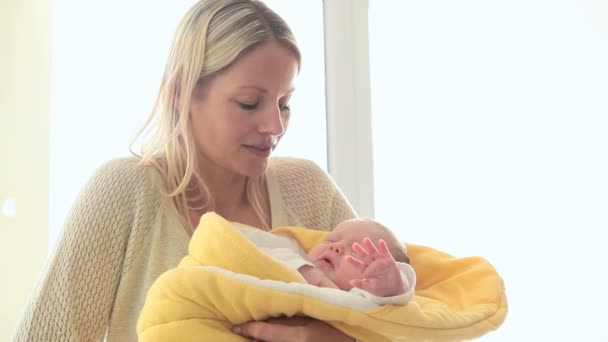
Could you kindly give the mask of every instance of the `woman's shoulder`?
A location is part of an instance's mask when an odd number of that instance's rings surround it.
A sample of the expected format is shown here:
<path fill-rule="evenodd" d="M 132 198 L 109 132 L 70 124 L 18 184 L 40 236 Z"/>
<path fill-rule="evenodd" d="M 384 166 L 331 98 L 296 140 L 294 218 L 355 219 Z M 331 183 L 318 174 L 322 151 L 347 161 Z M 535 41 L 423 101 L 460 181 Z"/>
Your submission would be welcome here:
<path fill-rule="evenodd" d="M 140 159 L 136 157 L 122 157 L 109 160 L 98 166 L 93 175 L 93 178 L 100 178 L 112 184 L 117 182 L 120 183 L 151 183 L 154 176 L 157 172 L 150 166 L 140 164 Z"/>
<path fill-rule="evenodd" d="M 95 170 L 87 185 L 89 189 L 93 188 L 95 192 L 116 195 L 127 197 L 141 197 L 143 194 L 149 196 L 155 193 L 159 192 L 157 186 L 159 178 L 158 172 L 151 166 L 142 165 L 139 158 L 135 157 L 123 157 L 110 160 L 103 163 Z"/>
<path fill-rule="evenodd" d="M 144 172 L 144 166 L 140 162 L 140 158 L 132 156 L 126 156 L 108 160 L 102 163 L 97 169 L 97 173 L 107 174 L 111 174 L 124 173 L 131 174 L 134 172 Z"/>

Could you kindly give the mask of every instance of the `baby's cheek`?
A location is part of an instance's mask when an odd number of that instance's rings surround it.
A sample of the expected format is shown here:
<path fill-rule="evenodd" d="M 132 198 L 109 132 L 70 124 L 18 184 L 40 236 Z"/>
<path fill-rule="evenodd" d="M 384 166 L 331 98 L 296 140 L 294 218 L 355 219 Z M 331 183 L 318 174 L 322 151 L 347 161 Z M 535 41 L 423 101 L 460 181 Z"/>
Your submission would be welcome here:
<path fill-rule="evenodd" d="M 308 253 L 309 260 L 310 259 L 315 259 L 319 256 L 321 251 L 321 247 L 319 246 L 314 246 Z"/>

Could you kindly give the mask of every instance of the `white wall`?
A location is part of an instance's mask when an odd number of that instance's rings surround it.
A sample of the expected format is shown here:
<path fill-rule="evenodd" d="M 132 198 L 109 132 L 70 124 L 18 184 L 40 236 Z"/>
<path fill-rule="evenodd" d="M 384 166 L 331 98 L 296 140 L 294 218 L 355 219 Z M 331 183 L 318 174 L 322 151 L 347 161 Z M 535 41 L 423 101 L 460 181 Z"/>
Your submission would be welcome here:
<path fill-rule="evenodd" d="M 421 2 L 371 1 L 370 33 L 376 217 L 398 230 L 406 240 L 439 248 L 459 256 L 480 255 L 492 262 L 504 278 L 511 310 L 503 327 L 482 341 L 608 341 L 608 333 L 604 327 L 608 282 L 605 231 L 608 227 L 608 9 L 606 2 L 573 0 L 565 1 L 534 0 L 501 2 L 432 0 Z"/>
<path fill-rule="evenodd" d="M 7 341 L 12 333 L 18 316 L 27 299 L 46 257 L 48 194 L 48 147 L 50 44 L 49 22 L 50 0 L 22 0 L 11 2 L 0 2 L 0 228 L 0 267 L 3 273 L 0 296 L 0 341 Z"/>

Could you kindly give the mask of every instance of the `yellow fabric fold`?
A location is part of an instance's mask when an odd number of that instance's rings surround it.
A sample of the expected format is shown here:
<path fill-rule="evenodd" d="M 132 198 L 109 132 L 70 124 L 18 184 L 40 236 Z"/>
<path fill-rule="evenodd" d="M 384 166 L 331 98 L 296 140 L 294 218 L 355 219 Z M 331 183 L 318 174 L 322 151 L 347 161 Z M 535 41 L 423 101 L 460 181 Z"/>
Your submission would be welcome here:
<path fill-rule="evenodd" d="M 457 258 L 425 246 L 406 244 L 417 276 L 416 295 L 407 306 L 385 306 L 360 309 L 333 300 L 343 296 L 348 303 L 353 294 L 333 289 L 319 288 L 306 284 L 301 275 L 261 251 L 230 223 L 215 213 L 204 214 L 190 243 L 189 252 L 177 268 L 167 271 L 157 279 L 150 289 L 139 319 L 137 328 L 139 341 L 247 341 L 229 331 L 233 325 L 280 316 L 304 315 L 323 320 L 359 340 L 367 342 L 396 341 L 459 341 L 475 338 L 495 329 L 504 321 L 507 311 L 507 303 L 503 281 L 491 264 L 479 257 Z M 294 236 L 307 251 L 328 233 L 295 227 L 282 227 L 271 232 Z"/>

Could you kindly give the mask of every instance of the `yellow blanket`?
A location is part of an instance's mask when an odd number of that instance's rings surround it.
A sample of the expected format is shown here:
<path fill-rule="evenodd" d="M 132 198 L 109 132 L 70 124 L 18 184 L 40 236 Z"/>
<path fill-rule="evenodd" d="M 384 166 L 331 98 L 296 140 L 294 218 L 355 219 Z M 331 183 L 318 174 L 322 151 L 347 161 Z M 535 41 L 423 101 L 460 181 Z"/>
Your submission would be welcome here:
<path fill-rule="evenodd" d="M 229 331 L 232 326 L 253 320 L 263 320 L 271 317 L 301 315 L 313 317 L 324 321 L 361 341 L 457 341 L 475 338 L 495 329 L 504 321 L 507 311 L 507 303 L 502 279 L 488 262 L 478 257 L 456 258 L 427 247 L 407 244 L 407 249 L 417 274 L 417 287 L 413 300 L 406 306 L 377 306 L 358 296 L 341 290 L 318 287 L 306 284 L 301 275 L 261 251 L 230 223 L 213 212 L 203 216 L 189 246 L 189 255 L 185 257 L 177 268 L 165 272 L 151 287 L 139 319 L 137 330 L 140 341 L 247 341 Z M 322 240 L 326 233 L 302 228 L 288 227 L 272 230 L 296 238 L 307 250 Z"/>

